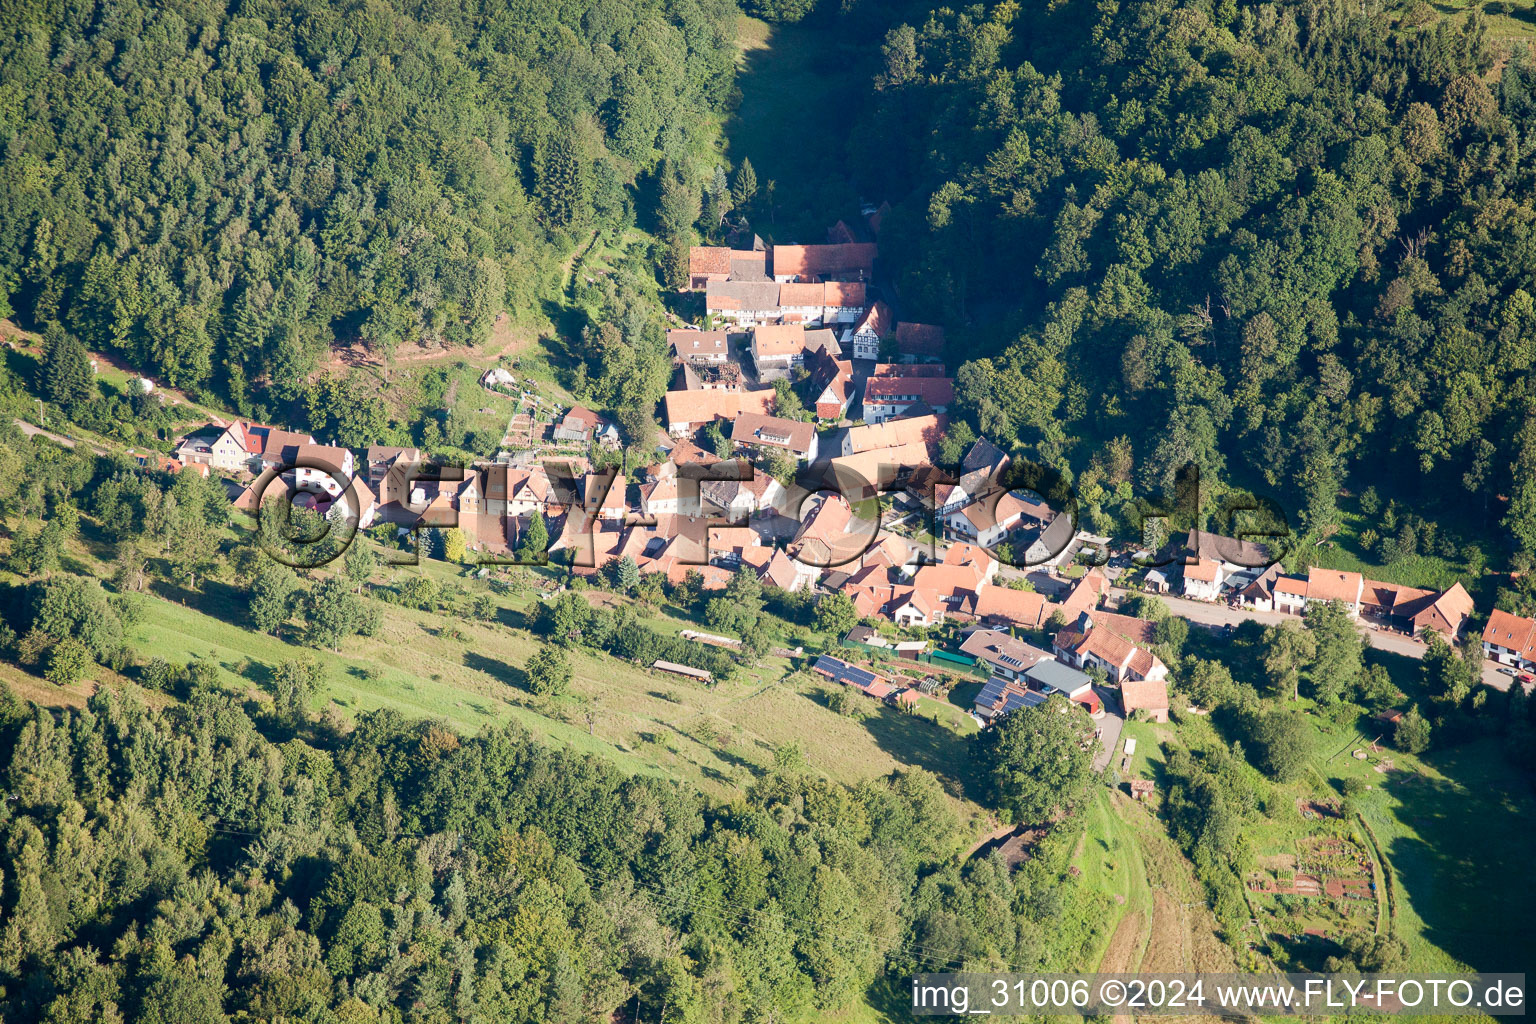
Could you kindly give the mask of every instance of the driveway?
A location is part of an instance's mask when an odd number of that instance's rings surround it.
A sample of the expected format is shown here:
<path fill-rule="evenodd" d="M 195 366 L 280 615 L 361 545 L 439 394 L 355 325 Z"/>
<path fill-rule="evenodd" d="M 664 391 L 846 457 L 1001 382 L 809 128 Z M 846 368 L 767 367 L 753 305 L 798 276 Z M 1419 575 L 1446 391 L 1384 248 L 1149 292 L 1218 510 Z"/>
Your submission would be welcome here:
<path fill-rule="evenodd" d="M 1101 771 L 1113 760 L 1125 722 L 1120 709 L 1118 692 L 1094 686 L 1094 691 L 1103 703 L 1105 710 L 1105 716 L 1095 722 L 1100 732 L 1101 750 L 1094 758 L 1093 765 L 1095 771 Z"/>

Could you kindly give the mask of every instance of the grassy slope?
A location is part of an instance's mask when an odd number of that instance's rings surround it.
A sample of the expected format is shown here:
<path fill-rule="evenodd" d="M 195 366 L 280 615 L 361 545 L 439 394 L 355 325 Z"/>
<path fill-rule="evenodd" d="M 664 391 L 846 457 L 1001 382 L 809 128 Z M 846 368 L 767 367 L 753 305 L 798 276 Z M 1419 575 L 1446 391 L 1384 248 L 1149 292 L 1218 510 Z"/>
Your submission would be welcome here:
<path fill-rule="evenodd" d="M 432 614 L 385 603 L 384 627 L 379 637 L 350 637 L 336 654 L 300 645 L 297 619 L 280 638 L 252 632 L 243 625 L 243 594 L 227 582 L 211 581 L 196 594 L 164 585 L 148 597 L 144 619 L 130 630 L 129 640 L 140 656 L 182 663 L 197 657 L 213 659 L 227 688 L 263 701 L 270 672 L 285 659 L 314 656 L 325 668 L 325 687 L 318 704 L 333 702 L 348 714 L 390 706 L 408 717 L 440 719 L 467 733 L 511 718 L 548 740 L 609 757 L 626 770 L 667 775 L 728 800 L 771 764 L 777 748 L 798 741 L 813 769 L 850 784 L 909 765 L 931 769 L 945 781 L 964 820 L 981 817 L 969 786 L 968 720 L 961 714 L 932 721 L 937 702 L 925 702 L 924 715 L 909 714 L 865 700 L 852 717 L 828 709 L 822 685 L 804 672 L 791 673 L 786 659 L 768 657 L 730 683 L 711 688 L 590 651 L 573 652 L 574 679 L 569 696 L 554 701 L 536 697 L 524 689 L 521 669 L 542 641 L 522 627 L 525 613 L 538 598 L 532 587 L 501 597 L 484 582 L 466 577 L 458 567 L 427 559 L 418 567 L 381 567 L 374 585 L 387 586 L 410 573 L 425 573 L 443 589 L 489 594 L 497 606 L 489 622 L 451 613 Z M 90 685 L 62 692 L 16 669 L 3 674 L 33 699 L 50 704 L 79 704 Z M 105 575 L 111 546 L 90 539 L 72 544 L 68 569 Z M 657 610 L 647 624 L 663 633 L 694 625 L 670 610 Z M 128 682 L 101 668 L 96 678 L 113 685 Z M 592 600 L 613 601 L 607 593 L 589 592 Z"/>
<path fill-rule="evenodd" d="M 1244 831 L 1258 854 L 1288 850 L 1309 827 L 1295 810 L 1296 798 L 1333 798 L 1342 779 L 1356 776 L 1374 787 L 1360 799 L 1360 806 L 1394 875 L 1397 932 L 1409 945 L 1414 970 L 1516 970 L 1536 957 L 1536 944 L 1526 924 L 1536 912 L 1536 894 L 1518 882 L 1519 867 L 1536 856 L 1536 799 L 1508 766 L 1496 739 L 1482 740 L 1417 759 L 1385 748 L 1372 759 L 1390 758 L 1397 769 L 1382 775 L 1371 762 L 1352 758 L 1352 750 L 1368 746 L 1381 730 L 1365 735 L 1352 728 L 1335 728 L 1314 717 L 1317 733 L 1311 769 L 1298 783 L 1274 787 L 1267 816 Z M 1204 726 L 1129 723 L 1126 734 L 1138 737 L 1138 749 L 1128 776 L 1157 777 L 1166 744 L 1176 744 L 1185 730 Z"/>

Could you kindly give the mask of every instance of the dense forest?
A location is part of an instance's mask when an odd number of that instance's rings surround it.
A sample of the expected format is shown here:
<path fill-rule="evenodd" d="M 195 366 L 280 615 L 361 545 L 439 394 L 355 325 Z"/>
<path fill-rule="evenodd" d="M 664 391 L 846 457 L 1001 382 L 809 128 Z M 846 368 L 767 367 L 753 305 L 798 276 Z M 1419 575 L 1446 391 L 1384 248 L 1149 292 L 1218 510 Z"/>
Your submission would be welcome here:
<path fill-rule="evenodd" d="M 7 767 L 0 824 L 6 869 L 0 936 L 0 1018 L 8 1022 L 134 1021 L 199 1024 L 228 1020 L 483 1022 L 639 1020 L 673 1022 L 791 1019 L 856 1001 L 889 970 L 1070 966 L 1109 899 L 1065 883 L 1065 863 L 1078 834 L 1066 826 L 1019 872 L 990 857 L 962 867 L 952 857 L 958 825 L 935 778 L 916 770 L 850 788 L 816 779 L 790 757 L 738 802 L 714 809 L 669 781 L 625 776 L 601 760 L 546 748 L 511 727 L 465 739 L 430 722 L 408 723 L 390 711 L 363 715 L 353 728 L 282 713 L 251 715 L 235 700 L 207 691 L 158 713 L 106 690 L 61 720 L 0 690 L 0 758 Z"/>
<path fill-rule="evenodd" d="M 1536 423 L 1530 370 L 1536 353 L 1536 261 L 1532 254 L 1536 66 L 1522 47 L 1501 59 L 1477 16 L 1458 23 L 1377 3 L 1248 3 L 1166 0 L 1113 3 L 1005 2 L 920 12 L 886 31 L 873 99 L 849 143 L 849 165 L 867 193 L 896 201 L 882 232 L 882 252 L 912 316 L 950 322 L 961 398 L 987 435 L 1015 440 L 1041 461 L 1074 471 L 1090 518 L 1124 504 L 1127 489 L 1156 494 L 1186 461 L 1198 465 L 1215 492 L 1234 485 L 1274 495 L 1298 526 L 1322 535 L 1338 523 L 1337 493 L 1377 485 L 1443 523 L 1424 551 L 1459 557 L 1459 544 L 1505 530 L 1511 545 L 1489 545 L 1491 556 L 1536 551 Z M 1379 528 L 1381 561 L 1424 539 Z"/>
<path fill-rule="evenodd" d="M 721 0 L 560 3 L 399 3 L 310 0 L 224 4 L 40 1 L 0 9 L 0 312 L 38 329 L 59 321 L 91 348 L 118 353 L 173 386 L 220 393 L 245 414 L 305 396 L 305 381 L 334 343 L 359 340 L 386 356 L 402 343 L 472 344 L 485 338 L 498 311 L 528 312 L 557 289 L 563 263 L 592 230 L 634 224 L 638 205 L 649 212 L 662 170 L 713 166 L 718 111 L 733 86 L 735 6 Z"/>

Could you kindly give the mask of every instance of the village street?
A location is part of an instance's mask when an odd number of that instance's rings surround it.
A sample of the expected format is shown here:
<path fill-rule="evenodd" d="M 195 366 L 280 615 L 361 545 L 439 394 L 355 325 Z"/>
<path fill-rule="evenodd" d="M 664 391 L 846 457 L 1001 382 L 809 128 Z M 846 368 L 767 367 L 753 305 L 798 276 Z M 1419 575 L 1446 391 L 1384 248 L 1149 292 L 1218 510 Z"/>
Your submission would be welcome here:
<path fill-rule="evenodd" d="M 1159 595 L 1165 604 L 1176 614 L 1187 619 L 1192 623 L 1218 628 L 1229 624 L 1235 626 L 1246 620 L 1255 620 L 1267 626 L 1287 621 L 1300 621 L 1297 617 L 1286 613 L 1250 611 L 1225 605 L 1191 600 L 1170 595 Z M 1362 619 L 1358 625 L 1371 646 L 1377 649 L 1418 659 L 1423 657 L 1427 646 L 1422 642 L 1390 631 L 1374 628 Z M 1513 677 L 1497 672 L 1497 667 L 1492 661 L 1485 661 L 1482 676 L 1484 683 L 1501 691 L 1509 690 Z M 1112 587 L 1110 592 L 1120 598 L 1130 597 L 1131 592 Z"/>

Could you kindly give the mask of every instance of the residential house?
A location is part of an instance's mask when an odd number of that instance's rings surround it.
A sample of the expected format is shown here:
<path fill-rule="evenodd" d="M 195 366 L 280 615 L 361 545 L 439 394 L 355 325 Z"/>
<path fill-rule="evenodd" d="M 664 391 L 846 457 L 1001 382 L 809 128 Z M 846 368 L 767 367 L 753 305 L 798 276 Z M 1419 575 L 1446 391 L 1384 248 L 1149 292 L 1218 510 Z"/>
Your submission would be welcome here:
<path fill-rule="evenodd" d="M 696 246 L 690 248 L 689 261 L 689 288 L 693 291 L 704 289 L 709 283 L 731 281 L 767 281 L 766 266 L 767 253 L 763 250 L 737 250 L 724 247 Z"/>
<path fill-rule="evenodd" d="M 296 465 L 295 459 L 299 449 L 318 444 L 310 434 L 285 430 L 279 428 L 247 425 L 246 429 L 247 441 L 254 440 L 253 452 L 260 452 L 252 459 L 252 472 L 261 472 L 274 469 L 286 471 Z"/>
<path fill-rule="evenodd" d="M 742 472 L 730 479 L 708 479 L 698 483 L 700 499 L 706 512 L 720 515 L 731 522 L 741 522 L 758 512 L 775 508 L 784 501 L 785 489 L 774 477 L 746 463 Z"/>
<path fill-rule="evenodd" d="M 600 473 L 588 473 L 583 480 L 582 510 L 589 516 L 608 521 L 624 521 L 629 513 L 626 498 L 627 482 L 623 475 L 614 471 L 607 471 Z"/>
<path fill-rule="evenodd" d="M 818 442 L 815 424 L 755 413 L 743 413 L 737 417 L 733 425 L 731 438 L 734 443 L 754 448 L 784 451 L 805 462 L 813 462 L 816 457 Z"/>
<path fill-rule="evenodd" d="M 952 514 L 944 521 L 945 535 L 970 540 L 985 548 L 993 548 L 1003 541 L 1012 529 L 1023 520 L 1026 511 L 1040 504 L 1013 492 L 1000 492 L 989 498 L 969 504 Z"/>
<path fill-rule="evenodd" d="M 937 325 L 902 322 L 895 327 L 895 336 L 897 349 L 903 361 L 914 362 L 941 361 L 945 342 L 944 328 Z"/>
<path fill-rule="evenodd" d="M 771 377 L 787 375 L 792 368 L 805 363 L 805 329 L 797 324 L 764 324 L 753 327 L 750 348 L 760 381 Z"/>
<path fill-rule="evenodd" d="M 746 413 L 766 414 L 774 408 L 774 393 L 770 388 L 756 391 L 701 390 L 693 391 L 668 391 L 664 397 L 664 408 L 669 434 L 675 437 L 686 437 L 712 422 L 734 420 Z"/>
<path fill-rule="evenodd" d="M 187 466 L 205 466 L 223 473 L 258 472 L 266 433 L 271 429 L 237 421 L 226 425 L 213 423 L 184 438 L 173 453 L 177 461 Z M 304 435 L 305 439 L 312 443 L 314 439 Z"/>
<path fill-rule="evenodd" d="M 1020 518 L 1020 545 L 1023 549 L 1022 564 L 1026 566 L 1055 565 L 1065 557 L 1075 535 L 1073 520 L 1069 514 L 1056 512 L 1040 502 L 1026 502 L 1025 509 Z"/>
<path fill-rule="evenodd" d="M 1450 641 L 1458 640 L 1474 610 L 1472 599 L 1459 582 L 1442 592 L 1367 580 L 1364 584 L 1361 612 L 1366 616 L 1383 622 L 1393 628 L 1414 635 L 1429 631 L 1437 632 Z"/>
<path fill-rule="evenodd" d="M 706 314 L 742 327 L 777 321 L 781 317 L 780 298 L 780 285 L 770 281 L 712 281 L 707 284 L 705 295 Z"/>
<path fill-rule="evenodd" d="M 1500 664 L 1529 672 L 1536 671 L 1536 620 L 1495 609 L 1491 613 L 1482 635 L 1484 657 Z"/>
<path fill-rule="evenodd" d="M 853 390 L 853 377 L 852 362 L 844 360 L 828 360 L 822 364 L 813 389 L 816 394 L 813 411 L 819 421 L 840 421 L 847 413 Z"/>
<path fill-rule="evenodd" d="M 813 328 L 805 330 L 805 351 L 808 364 L 813 359 L 818 359 L 825 363 L 842 359 L 844 354 L 835 332 L 828 328 Z"/>
<path fill-rule="evenodd" d="M 1046 613 L 1048 616 L 1058 609 L 1067 623 L 1072 623 L 1083 613 L 1095 610 L 1109 587 L 1109 580 L 1100 567 L 1092 567 L 1074 583 L 1058 608 Z"/>
<path fill-rule="evenodd" d="M 674 359 L 679 362 L 696 362 L 710 364 L 722 364 L 728 361 L 729 353 L 728 332 L 721 330 L 710 331 L 694 330 L 668 330 L 667 335 L 668 343 L 674 354 Z"/>
<path fill-rule="evenodd" d="M 290 475 L 296 489 L 337 498 L 346 490 L 354 475 L 354 457 L 351 449 L 313 444 L 303 444 L 285 450 L 282 465 L 290 468 L 286 475 Z"/>
<path fill-rule="evenodd" d="M 877 301 L 864 311 L 855 323 L 850 336 L 843 339 L 851 344 L 852 357 L 857 360 L 877 360 L 879 356 L 881 339 L 893 330 L 893 317 L 889 307 L 882 301 Z"/>
<path fill-rule="evenodd" d="M 911 443 L 859 452 L 853 455 L 840 456 L 830 460 L 830 474 L 842 492 L 860 500 L 884 492 L 900 488 L 904 479 L 918 469 L 928 464 L 930 457 L 929 446 L 919 443 Z"/>
<path fill-rule="evenodd" d="M 1102 703 L 1093 692 L 1091 678 L 1082 672 L 1053 659 L 1038 661 L 1024 672 L 1023 678 L 1033 687 L 1049 695 L 1060 695 L 1072 701 L 1085 705 L 1092 715 L 1102 714 Z"/>
<path fill-rule="evenodd" d="M 1095 666 L 1102 668 L 1113 683 L 1121 684 L 1128 679 L 1166 679 L 1167 667 L 1151 650 L 1154 628 L 1153 623 L 1128 616 L 1099 611 L 1082 612 L 1074 623 L 1059 630 L 1053 640 L 1053 648 L 1060 659 L 1073 667 L 1085 669 Z"/>
<path fill-rule="evenodd" d="M 855 324 L 863 315 L 868 306 L 866 285 L 859 281 L 827 281 L 824 285 L 824 291 L 822 323 L 830 325 Z"/>
<path fill-rule="evenodd" d="M 932 414 L 916 417 L 893 419 L 877 424 L 850 427 L 845 433 L 841 450 L 844 457 L 872 450 L 912 444 L 936 445 L 941 439 L 947 420 L 942 416 Z"/>
<path fill-rule="evenodd" d="M 1299 615 L 1305 610 L 1309 586 L 1307 578 L 1287 576 L 1279 576 L 1274 582 L 1271 588 L 1274 611 Z"/>
<path fill-rule="evenodd" d="M 984 726 L 992 724 L 1008 714 L 1021 709 L 1031 709 L 1045 703 L 1049 698 L 1048 694 L 1030 688 L 1026 681 L 995 676 L 989 679 L 974 699 L 974 713 Z"/>
<path fill-rule="evenodd" d="M 1272 553 L 1266 545 L 1249 540 L 1228 537 L 1197 529 L 1189 531 L 1186 537 L 1183 554 L 1185 562 L 1202 559 L 1222 562 L 1227 576 L 1246 568 L 1263 568 L 1273 563 Z"/>
<path fill-rule="evenodd" d="M 833 494 L 811 499 L 815 502 L 808 511 L 800 510 L 800 525 L 789 546 L 792 556 L 809 567 L 820 569 L 838 568 L 856 563 L 873 544 L 878 531 L 869 524 L 853 518 L 851 506 L 843 496 Z"/>
<path fill-rule="evenodd" d="M 792 283 L 781 284 L 779 298 L 781 320 L 786 324 L 818 325 L 823 322 L 825 306 L 825 284 L 821 282 L 811 283 Z"/>
<path fill-rule="evenodd" d="M 772 250 L 772 275 L 777 282 L 829 280 L 854 281 L 868 281 L 872 279 L 877 247 L 874 243 L 854 243 L 822 245 L 775 245 Z"/>
<path fill-rule="evenodd" d="M 707 363 L 688 361 L 680 364 L 676 376 L 682 382 L 680 387 L 674 382 L 673 390 L 722 390 L 737 391 L 744 390 L 744 379 L 740 366 L 732 362 L 718 363 Z"/>
<path fill-rule="evenodd" d="M 1281 577 L 1281 570 L 1279 564 L 1273 564 L 1261 570 L 1250 570 L 1242 575 L 1234 576 L 1232 581 L 1236 603 L 1245 610 L 1260 611 L 1276 611 L 1275 588 Z"/>
<path fill-rule="evenodd" d="M 1300 614 L 1313 605 L 1330 601 L 1339 601 L 1353 617 L 1358 617 L 1362 608 L 1365 586 L 1364 578 L 1360 573 L 1313 567 L 1309 567 L 1305 581 L 1282 576 L 1275 584 L 1275 607 L 1277 611 Z"/>
<path fill-rule="evenodd" d="M 959 610 L 965 616 L 991 626 L 1014 627 L 1028 629 L 1035 629 L 1043 626 L 1056 606 L 1038 592 L 1015 590 L 1005 586 L 987 586 L 962 602 Z"/>
<path fill-rule="evenodd" d="M 925 412 L 945 413 L 954 400 L 953 380 L 945 377 L 909 376 L 873 376 L 866 381 L 863 396 L 863 418 L 870 423 L 877 423 L 914 412 L 915 408 L 921 406 Z"/>
<path fill-rule="evenodd" d="M 1023 678 L 1025 672 L 1041 661 L 1053 661 L 1054 657 L 1050 652 L 1042 650 L 995 629 L 974 629 L 966 636 L 960 647 L 961 653 L 987 663 L 992 669 L 994 675 L 1007 679 Z"/>
<path fill-rule="evenodd" d="M 1227 573 L 1223 562 L 1207 558 L 1199 558 L 1194 563 L 1185 565 L 1183 572 L 1183 596 L 1196 600 L 1207 601 L 1217 601 L 1220 597 L 1223 585 L 1227 578 Z"/>
<path fill-rule="evenodd" d="M 369 485 L 376 495 L 381 505 L 404 501 L 408 491 L 409 482 L 416 469 L 422 462 L 422 452 L 417 448 L 380 445 L 371 445 L 366 449 L 367 476 Z"/>
<path fill-rule="evenodd" d="M 916 587 L 900 587 L 887 606 L 886 613 L 893 622 L 903 627 L 924 627 L 937 624 L 944 619 L 945 606 L 936 595 Z"/>

